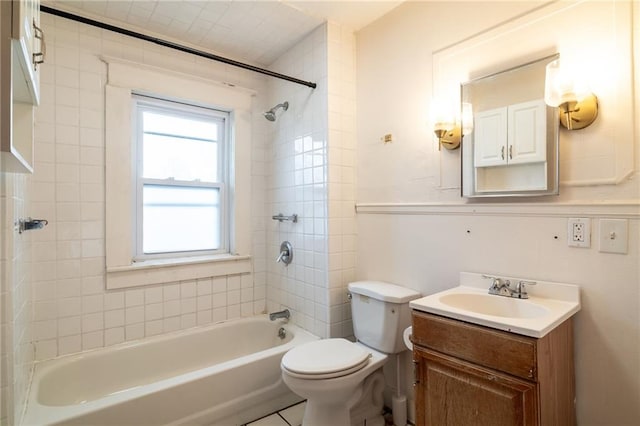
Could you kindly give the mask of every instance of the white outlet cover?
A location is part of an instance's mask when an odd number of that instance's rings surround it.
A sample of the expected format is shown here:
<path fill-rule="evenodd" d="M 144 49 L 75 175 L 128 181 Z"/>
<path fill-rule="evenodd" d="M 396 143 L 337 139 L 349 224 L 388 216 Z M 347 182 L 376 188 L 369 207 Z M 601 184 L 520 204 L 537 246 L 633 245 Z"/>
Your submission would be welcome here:
<path fill-rule="evenodd" d="M 599 252 L 610 253 L 627 254 L 628 246 L 628 219 L 600 219 L 599 224 Z"/>
<path fill-rule="evenodd" d="M 567 237 L 567 243 L 569 247 L 591 248 L 591 218 L 568 218 Z M 578 224 L 582 224 L 582 240 L 578 241 L 574 236 L 574 225 Z"/>

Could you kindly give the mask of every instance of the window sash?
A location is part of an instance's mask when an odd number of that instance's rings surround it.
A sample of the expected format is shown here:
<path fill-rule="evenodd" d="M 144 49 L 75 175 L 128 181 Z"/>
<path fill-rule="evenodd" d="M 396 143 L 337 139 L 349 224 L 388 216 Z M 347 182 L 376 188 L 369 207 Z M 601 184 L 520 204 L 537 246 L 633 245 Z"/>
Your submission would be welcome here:
<path fill-rule="evenodd" d="M 146 236 L 142 246 L 145 255 L 159 255 L 167 253 L 189 253 L 220 250 L 223 244 L 222 237 L 222 224 L 220 219 L 222 206 L 220 189 L 215 187 L 171 186 L 166 186 L 153 184 L 142 186 L 145 197 L 142 209 L 143 218 L 142 231 L 157 230 L 158 234 L 152 233 Z M 169 196 L 166 191 L 172 192 Z"/>
<path fill-rule="evenodd" d="M 227 187 L 229 168 L 228 138 L 229 114 L 225 112 L 197 106 L 147 97 L 142 95 L 134 94 L 134 107 L 136 136 L 134 169 L 135 187 L 135 234 L 133 252 L 135 261 L 154 259 L 229 253 L 229 197 Z M 220 235 L 220 248 L 211 250 L 170 251 L 159 253 L 144 253 L 143 238 L 144 225 L 143 220 L 144 207 L 143 202 L 143 192 L 145 185 L 170 186 L 188 188 L 210 188 L 219 190 L 220 218 L 219 223 Z M 218 126 L 218 136 L 216 141 L 218 149 L 217 161 L 218 175 L 218 181 L 212 182 L 197 180 L 184 180 L 172 178 L 160 179 L 143 177 L 143 157 L 144 137 L 143 114 L 148 111 L 155 112 L 187 119 L 214 121 Z M 184 137 L 181 135 L 171 135 L 175 137 Z"/>

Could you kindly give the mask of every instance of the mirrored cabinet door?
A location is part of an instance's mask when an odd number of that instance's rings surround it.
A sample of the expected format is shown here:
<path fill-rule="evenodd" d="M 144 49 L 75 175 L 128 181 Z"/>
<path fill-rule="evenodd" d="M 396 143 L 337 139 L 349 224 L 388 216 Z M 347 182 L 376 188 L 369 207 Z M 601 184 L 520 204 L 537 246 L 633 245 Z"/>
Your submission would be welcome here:
<path fill-rule="evenodd" d="M 464 135 L 462 144 L 462 195 L 469 198 L 486 197 L 538 196 L 558 194 L 558 120 L 557 109 L 546 105 L 544 99 L 545 73 L 547 64 L 559 56 L 555 55 L 474 80 L 462 85 L 462 103 L 472 104 L 472 118 L 462 116 L 473 121 L 462 125 L 472 130 Z"/>

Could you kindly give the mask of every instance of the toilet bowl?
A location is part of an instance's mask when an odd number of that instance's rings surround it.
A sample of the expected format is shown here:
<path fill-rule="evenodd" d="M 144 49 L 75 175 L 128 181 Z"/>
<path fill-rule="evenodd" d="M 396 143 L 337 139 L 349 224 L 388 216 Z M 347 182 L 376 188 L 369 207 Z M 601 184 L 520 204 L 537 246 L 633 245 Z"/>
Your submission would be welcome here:
<path fill-rule="evenodd" d="M 352 342 L 342 338 L 330 338 L 304 344 L 292 349 L 284 355 L 281 364 L 283 381 L 295 393 L 307 399 L 303 422 L 303 426 L 347 426 L 351 425 L 384 426 L 384 420 L 382 416 L 384 383 L 382 368 L 388 358 L 388 354 L 395 354 L 406 350 L 402 338 L 403 330 L 410 325 L 409 301 L 418 298 L 420 294 L 410 289 L 387 283 L 368 281 L 349 284 L 354 332 L 357 342 Z"/>
<path fill-rule="evenodd" d="M 304 426 L 351 425 L 351 410 L 362 401 L 370 401 L 371 409 L 364 415 L 369 418 L 366 425 L 385 424 L 380 414 L 383 403 L 380 392 L 384 387 L 384 380 L 382 374 L 375 375 L 387 361 L 388 356 L 359 343 L 353 343 L 341 338 L 335 338 L 312 342 L 293 349 L 286 353 L 281 364 L 283 381 L 293 392 L 307 399 L 303 422 Z M 375 386 L 368 386 L 367 381 L 370 377 L 378 382 Z"/>

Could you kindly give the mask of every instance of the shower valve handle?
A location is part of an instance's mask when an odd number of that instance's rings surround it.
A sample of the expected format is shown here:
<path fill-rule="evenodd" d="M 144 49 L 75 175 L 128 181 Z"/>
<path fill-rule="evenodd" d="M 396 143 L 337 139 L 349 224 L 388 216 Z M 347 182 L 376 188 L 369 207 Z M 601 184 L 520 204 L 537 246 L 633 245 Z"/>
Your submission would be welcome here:
<path fill-rule="evenodd" d="M 293 254 L 293 249 L 291 243 L 287 241 L 283 241 L 280 246 L 280 253 L 276 260 L 276 263 L 282 262 L 287 266 L 292 262 Z"/>

